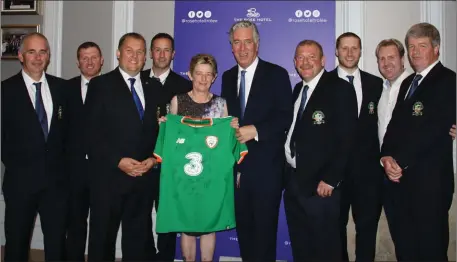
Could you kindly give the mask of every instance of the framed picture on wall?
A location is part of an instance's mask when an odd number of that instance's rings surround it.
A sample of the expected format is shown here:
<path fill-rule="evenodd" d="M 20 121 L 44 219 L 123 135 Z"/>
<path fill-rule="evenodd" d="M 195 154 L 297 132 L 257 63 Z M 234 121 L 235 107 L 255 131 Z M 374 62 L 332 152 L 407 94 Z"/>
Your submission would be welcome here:
<path fill-rule="evenodd" d="M 39 32 L 40 27 L 37 23 L 32 25 L 1 25 L 2 50 L 2 54 L 1 59 L 18 59 L 18 52 L 22 38 L 26 35 L 33 32 Z"/>
<path fill-rule="evenodd" d="M 1 0 L 2 4 L 1 5 L 1 13 L 5 15 L 8 14 L 38 14 L 38 0 Z"/>

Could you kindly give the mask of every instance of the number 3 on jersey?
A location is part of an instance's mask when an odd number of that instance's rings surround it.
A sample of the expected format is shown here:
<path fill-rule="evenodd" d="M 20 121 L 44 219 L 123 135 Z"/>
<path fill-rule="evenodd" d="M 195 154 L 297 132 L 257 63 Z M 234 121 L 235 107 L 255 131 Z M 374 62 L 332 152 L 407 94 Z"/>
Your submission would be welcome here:
<path fill-rule="evenodd" d="M 192 176 L 196 176 L 200 175 L 203 170 L 202 160 L 202 156 L 200 153 L 196 152 L 191 152 L 186 155 L 185 158 L 190 160 L 190 162 L 184 165 L 184 171 L 187 175 Z"/>

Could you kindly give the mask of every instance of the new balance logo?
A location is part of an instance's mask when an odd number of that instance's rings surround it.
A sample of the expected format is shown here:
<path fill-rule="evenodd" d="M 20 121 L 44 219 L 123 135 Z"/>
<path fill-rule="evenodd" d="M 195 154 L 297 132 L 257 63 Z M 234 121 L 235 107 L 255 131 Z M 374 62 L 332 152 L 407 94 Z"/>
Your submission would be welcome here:
<path fill-rule="evenodd" d="M 184 144 L 185 140 L 185 138 L 178 138 L 176 142 L 178 144 Z"/>

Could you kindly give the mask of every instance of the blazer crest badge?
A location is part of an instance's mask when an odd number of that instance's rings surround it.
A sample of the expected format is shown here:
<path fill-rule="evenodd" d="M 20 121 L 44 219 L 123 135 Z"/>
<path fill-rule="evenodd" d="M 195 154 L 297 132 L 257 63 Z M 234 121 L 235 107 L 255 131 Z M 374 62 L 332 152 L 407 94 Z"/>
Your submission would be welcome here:
<path fill-rule="evenodd" d="M 369 114 L 374 114 L 375 112 L 375 104 L 374 102 L 370 102 L 368 105 Z"/>
<path fill-rule="evenodd" d="M 413 109 L 412 115 L 415 116 L 422 116 L 423 114 L 424 105 L 421 102 L 417 101 L 419 102 L 415 102 L 412 109 Z"/>
<path fill-rule="evenodd" d="M 320 125 L 325 123 L 325 119 L 324 121 L 325 116 L 323 112 L 321 111 L 314 111 L 313 115 L 312 113 L 313 124 L 315 124 Z"/>

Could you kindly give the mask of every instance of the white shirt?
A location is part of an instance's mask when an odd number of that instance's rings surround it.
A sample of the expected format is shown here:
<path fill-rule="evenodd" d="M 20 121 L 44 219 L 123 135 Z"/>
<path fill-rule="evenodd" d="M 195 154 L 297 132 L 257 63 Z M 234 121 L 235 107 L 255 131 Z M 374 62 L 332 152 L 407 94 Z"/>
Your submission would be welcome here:
<path fill-rule="evenodd" d="M 160 76 L 156 77 L 152 68 L 151 67 L 150 78 L 159 78 L 160 81 L 163 86 L 171 70 L 170 68 L 162 74 Z"/>
<path fill-rule="evenodd" d="M 140 76 L 140 73 L 133 77 L 129 75 L 125 72 L 119 67 L 119 70 L 131 92 L 131 87 L 130 89 L 131 84 L 129 78 L 135 78 L 136 80 L 134 84 L 134 88 L 136 92 L 138 95 L 143 107 L 143 111 L 145 108 L 145 102 L 143 89 Z"/>
<path fill-rule="evenodd" d="M 87 93 L 88 88 L 89 80 L 82 75 L 81 76 L 81 92 L 83 104 L 84 104 Z"/>
<path fill-rule="evenodd" d="M 354 76 L 353 83 L 356 94 L 358 106 L 358 113 L 360 116 L 360 112 L 363 98 L 362 85 L 360 73 L 360 71 L 357 67 L 353 74 L 348 74 L 345 70 L 338 66 L 337 69 L 338 75 L 340 78 L 349 82 L 349 80 L 346 76 L 350 75 Z"/>
<path fill-rule="evenodd" d="M 44 108 L 46 112 L 48 126 L 48 130 L 50 129 L 53 112 L 53 105 L 52 96 L 45 75 L 45 73 L 43 73 L 39 81 L 34 80 L 22 70 L 22 75 L 27 88 L 28 93 L 34 108 L 36 108 L 35 102 L 36 98 L 35 99 L 36 93 L 36 87 L 33 83 L 41 82 L 41 94 L 44 105 Z"/>
<path fill-rule="evenodd" d="M 416 75 L 418 74 L 422 75 L 422 77 L 418 82 L 418 86 L 419 86 L 426 76 L 431 70 L 435 65 L 439 63 L 439 60 L 436 61 L 421 72 L 417 72 L 415 73 Z M 407 91 L 404 99 L 406 99 L 408 97 L 409 91 L 411 87 L 412 83 L 411 84 L 408 89 L 408 91 Z"/>
<path fill-rule="evenodd" d="M 287 162 L 294 168 L 296 168 L 296 158 L 291 156 L 290 146 L 290 142 L 292 134 L 294 130 L 296 121 L 297 113 L 299 109 L 303 92 L 304 88 L 302 88 L 294 104 L 294 108 L 293 121 L 289 130 L 285 144 L 284 149 L 285 147 L 285 154 Z M 308 85 L 307 95 L 307 99 L 305 102 L 305 108 L 314 90 L 325 70 L 323 68 L 320 73 L 309 82 L 307 84 L 303 79 L 303 87 L 307 85 Z"/>
<path fill-rule="evenodd" d="M 401 84 L 405 78 L 406 78 L 411 74 L 405 70 L 404 70 L 402 74 L 391 84 L 386 78 L 384 82 L 382 94 L 378 104 L 378 134 L 380 146 L 382 146 L 384 136 L 388 125 L 391 119 L 393 110 L 394 110 L 396 103 Z"/>

